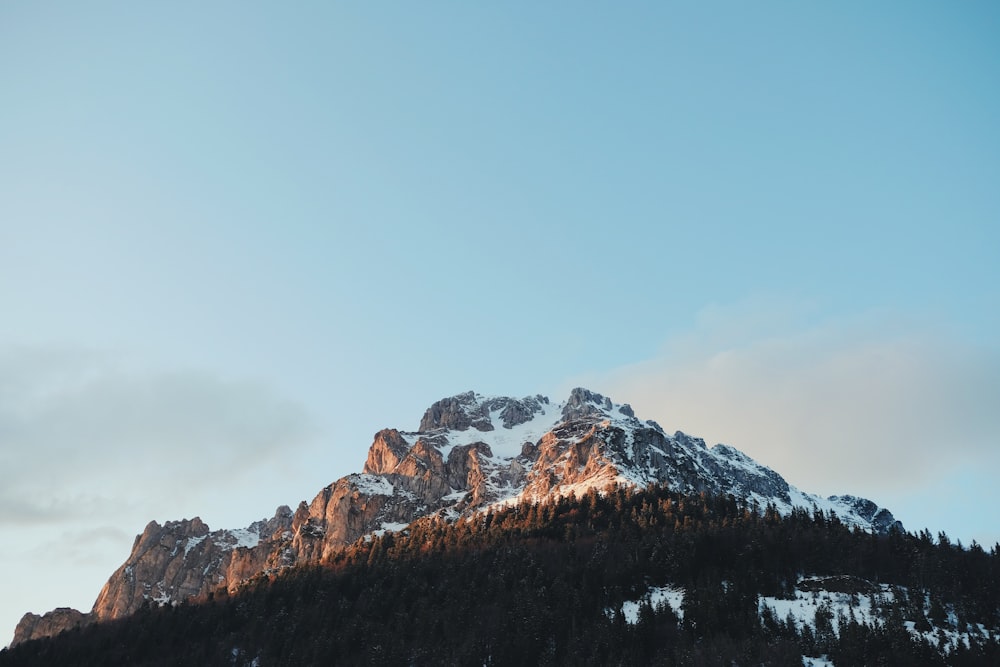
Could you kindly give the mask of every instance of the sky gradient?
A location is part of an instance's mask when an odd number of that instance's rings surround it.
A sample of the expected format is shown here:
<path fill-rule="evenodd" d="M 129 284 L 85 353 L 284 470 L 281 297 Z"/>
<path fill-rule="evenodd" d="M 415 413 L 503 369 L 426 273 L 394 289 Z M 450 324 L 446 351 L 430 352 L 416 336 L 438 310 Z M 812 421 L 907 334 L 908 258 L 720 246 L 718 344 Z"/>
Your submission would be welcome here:
<path fill-rule="evenodd" d="M 293 9 L 260 3 L 4 3 L 0 10 L 0 556 L 0 568 L 21 573 L 0 594 L 0 646 L 23 613 L 67 605 L 87 609 L 146 523 L 200 515 L 212 528 L 243 527 L 361 467 L 375 430 L 415 428 L 429 403 L 466 390 L 520 396 L 542 392 L 558 402 L 577 384 L 632 404 L 643 419 L 742 449 L 807 492 L 861 494 L 889 507 L 906 525 L 992 546 L 1000 537 L 993 510 L 1000 502 L 1000 342 L 1000 9 L 992 2 L 638 3 L 627 8 L 576 3 L 297 3 Z"/>

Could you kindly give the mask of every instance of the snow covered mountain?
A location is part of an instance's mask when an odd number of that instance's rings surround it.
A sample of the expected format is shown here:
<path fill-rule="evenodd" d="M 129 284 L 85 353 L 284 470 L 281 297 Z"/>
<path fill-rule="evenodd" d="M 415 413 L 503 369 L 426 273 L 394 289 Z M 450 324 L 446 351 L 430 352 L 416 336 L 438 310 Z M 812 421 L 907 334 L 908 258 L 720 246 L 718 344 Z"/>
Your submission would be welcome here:
<path fill-rule="evenodd" d="M 402 530 L 416 518 L 434 513 L 453 519 L 497 505 L 539 501 L 545 497 L 600 491 L 612 485 L 663 485 L 682 493 L 730 494 L 762 509 L 771 504 L 784 515 L 796 508 L 835 513 L 844 524 L 881 533 L 900 526 L 889 511 L 865 499 L 848 496 L 820 497 L 797 490 L 777 474 L 729 445 L 706 446 L 703 440 L 679 432 L 669 435 L 656 422 L 639 420 L 627 404 L 619 405 L 600 395 L 578 387 L 559 405 L 540 395 L 522 398 L 488 397 L 469 392 L 436 402 L 425 412 L 417 431 L 383 430 L 376 434 L 362 472 L 346 476 L 321 490 L 309 504 L 302 502 L 295 511 L 280 506 L 272 519 L 261 520 L 244 529 L 211 531 L 199 518 L 158 524 L 152 521 L 136 539 L 130 557 L 111 576 L 88 614 L 62 608 L 41 616 L 27 613 L 19 624 L 12 644 L 57 633 L 66 628 L 132 614 L 148 602 L 164 604 L 205 596 L 222 586 L 232 591 L 254 576 L 299 564 L 322 562 L 346 545 L 373 533 Z"/>

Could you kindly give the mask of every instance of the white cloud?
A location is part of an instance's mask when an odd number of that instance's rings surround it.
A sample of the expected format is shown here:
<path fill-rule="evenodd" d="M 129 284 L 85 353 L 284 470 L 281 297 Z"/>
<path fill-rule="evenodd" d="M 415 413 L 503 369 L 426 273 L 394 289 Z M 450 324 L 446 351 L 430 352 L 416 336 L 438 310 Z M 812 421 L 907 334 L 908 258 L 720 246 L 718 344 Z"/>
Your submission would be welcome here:
<path fill-rule="evenodd" d="M 839 321 L 809 322 L 809 307 L 754 300 L 732 307 L 706 310 L 694 332 L 669 340 L 658 357 L 586 381 L 622 401 L 631 401 L 638 415 L 655 419 L 665 426 L 736 446 L 777 471 L 805 490 L 826 494 L 851 492 L 878 499 L 880 495 L 913 489 L 963 465 L 1000 464 L 997 442 L 1000 426 L 1000 353 L 924 327 L 914 333 L 912 324 L 877 315 Z"/>

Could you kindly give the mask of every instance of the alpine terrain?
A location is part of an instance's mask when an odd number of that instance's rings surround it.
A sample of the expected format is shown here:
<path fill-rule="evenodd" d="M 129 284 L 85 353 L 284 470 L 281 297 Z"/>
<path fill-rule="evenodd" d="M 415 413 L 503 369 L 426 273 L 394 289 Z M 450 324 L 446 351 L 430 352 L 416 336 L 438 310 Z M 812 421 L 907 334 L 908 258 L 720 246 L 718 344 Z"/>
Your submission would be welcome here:
<path fill-rule="evenodd" d="M 795 507 L 834 512 L 845 524 L 880 533 L 899 526 L 889 511 L 868 500 L 847 495 L 822 498 L 799 491 L 780 476 L 729 445 L 706 446 L 704 441 L 678 431 L 670 436 L 656 422 L 637 418 L 628 404 L 620 405 L 597 393 L 578 387 L 559 405 L 540 395 L 522 398 L 486 397 L 471 391 L 436 402 L 426 410 L 415 432 L 385 429 L 376 434 L 362 472 L 344 477 L 321 490 L 310 503 L 301 502 L 295 511 L 282 505 L 273 516 L 241 529 L 212 531 L 199 518 L 148 525 L 135 541 L 130 556 L 108 579 L 89 614 L 62 607 L 42 616 L 27 613 L 17 627 L 12 645 L 29 639 L 51 635 L 73 626 L 130 615 L 149 601 L 163 605 L 205 595 L 223 585 L 231 592 L 254 576 L 297 565 L 319 562 L 365 535 L 401 530 L 418 517 L 435 514 L 452 519 L 499 504 L 512 505 L 621 485 L 641 488 L 654 483 L 685 494 L 729 494 L 762 508 L 772 505 L 785 515 Z"/>
<path fill-rule="evenodd" d="M 213 634 L 230 664 L 299 664 L 318 659 L 373 664 L 442 664 L 531 662 L 607 664 L 605 658 L 627 648 L 635 659 L 659 656 L 664 664 L 730 664 L 814 660 L 826 665 L 833 655 L 875 655 L 953 657 L 991 655 L 1000 618 L 996 552 L 952 546 L 945 536 L 908 535 L 888 510 L 854 495 L 819 497 L 794 488 L 779 475 L 729 445 L 706 446 L 705 441 L 636 417 L 631 407 L 579 387 L 559 404 L 539 395 L 519 399 L 464 393 L 436 402 L 426 410 L 416 431 L 384 430 L 376 433 L 362 471 L 339 479 L 293 510 L 287 506 L 245 528 L 213 531 L 198 518 L 146 525 L 125 562 L 111 575 L 88 613 L 62 608 L 43 615 L 25 614 L 15 631 L 11 654 L 46 636 L 84 643 L 84 631 L 132 621 L 163 643 L 176 631 L 187 641 L 199 632 Z M 128 641 L 105 639 L 86 643 L 105 661 L 112 644 L 131 661 L 138 654 Z M 276 624 L 299 639 L 262 638 L 273 630 L 250 631 L 254 623 Z M 440 625 L 453 614 L 482 625 L 474 633 Z M 194 615 L 182 631 L 177 616 L 148 616 L 157 610 Z M 36 665 L 63 655 L 36 648 Z M 501 641 L 507 623 L 525 637 Z M 218 639 L 219 628 L 232 625 L 226 639 Z M 715 653 L 702 651 L 711 635 Z"/>

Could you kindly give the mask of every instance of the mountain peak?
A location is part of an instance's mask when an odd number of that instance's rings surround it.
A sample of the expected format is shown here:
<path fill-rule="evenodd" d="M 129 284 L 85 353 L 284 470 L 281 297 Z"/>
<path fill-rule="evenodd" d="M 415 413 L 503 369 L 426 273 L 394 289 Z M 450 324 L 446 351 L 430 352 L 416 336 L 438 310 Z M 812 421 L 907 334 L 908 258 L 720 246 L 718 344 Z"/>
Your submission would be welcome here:
<path fill-rule="evenodd" d="M 272 519 L 261 519 L 245 529 L 212 531 L 199 519 L 150 523 L 134 543 L 131 556 L 109 579 L 90 614 L 75 615 L 62 612 L 46 618 L 27 616 L 19 628 L 18 640 L 49 634 L 68 625 L 120 617 L 134 612 L 148 600 L 165 605 L 208 594 L 220 586 L 233 590 L 255 576 L 298 564 L 322 563 L 359 538 L 402 529 L 421 516 L 437 515 L 450 520 L 492 507 L 531 502 L 621 486 L 639 488 L 657 484 L 679 493 L 729 494 L 754 507 L 772 506 L 783 515 L 798 509 L 836 513 L 845 524 L 881 533 L 900 526 L 888 511 L 870 501 L 846 495 L 823 498 L 792 488 L 779 474 L 732 447 L 720 445 L 708 449 L 702 439 L 677 432 L 669 436 L 656 422 L 638 420 L 629 406 L 579 386 L 558 406 L 542 395 L 520 397 L 486 396 L 470 391 L 439 400 L 426 410 L 415 433 L 388 428 L 376 433 L 361 474 L 347 475 L 321 490 L 309 504 L 301 502 L 295 512 L 282 505 Z"/>
<path fill-rule="evenodd" d="M 565 420 L 575 419 L 585 417 L 614 417 L 616 412 L 623 416 L 635 418 L 634 412 L 628 404 L 617 406 L 608 397 L 581 387 L 577 387 L 572 390 L 562 409 L 562 415 Z"/>
<path fill-rule="evenodd" d="M 465 432 L 471 428 L 481 432 L 488 432 L 498 428 L 511 429 L 534 419 L 537 415 L 545 413 L 544 407 L 550 405 L 549 398 L 539 394 L 518 399 L 504 396 L 485 396 L 472 390 L 436 401 L 425 411 L 417 432 L 426 433 L 441 430 Z M 561 404 L 561 415 L 563 420 L 587 418 L 634 418 L 634 412 L 628 404 L 617 405 L 609 398 L 585 388 L 579 387 L 572 389 L 566 401 Z"/>
<path fill-rule="evenodd" d="M 498 427 L 510 428 L 529 421 L 542 410 L 542 406 L 549 404 L 549 398 L 540 395 L 530 396 L 519 399 L 508 397 L 487 397 L 472 391 L 469 391 L 437 401 L 426 410 L 420 422 L 418 432 L 428 432 L 444 429 L 456 431 L 465 431 L 472 428 L 482 432 L 491 431 Z"/>

